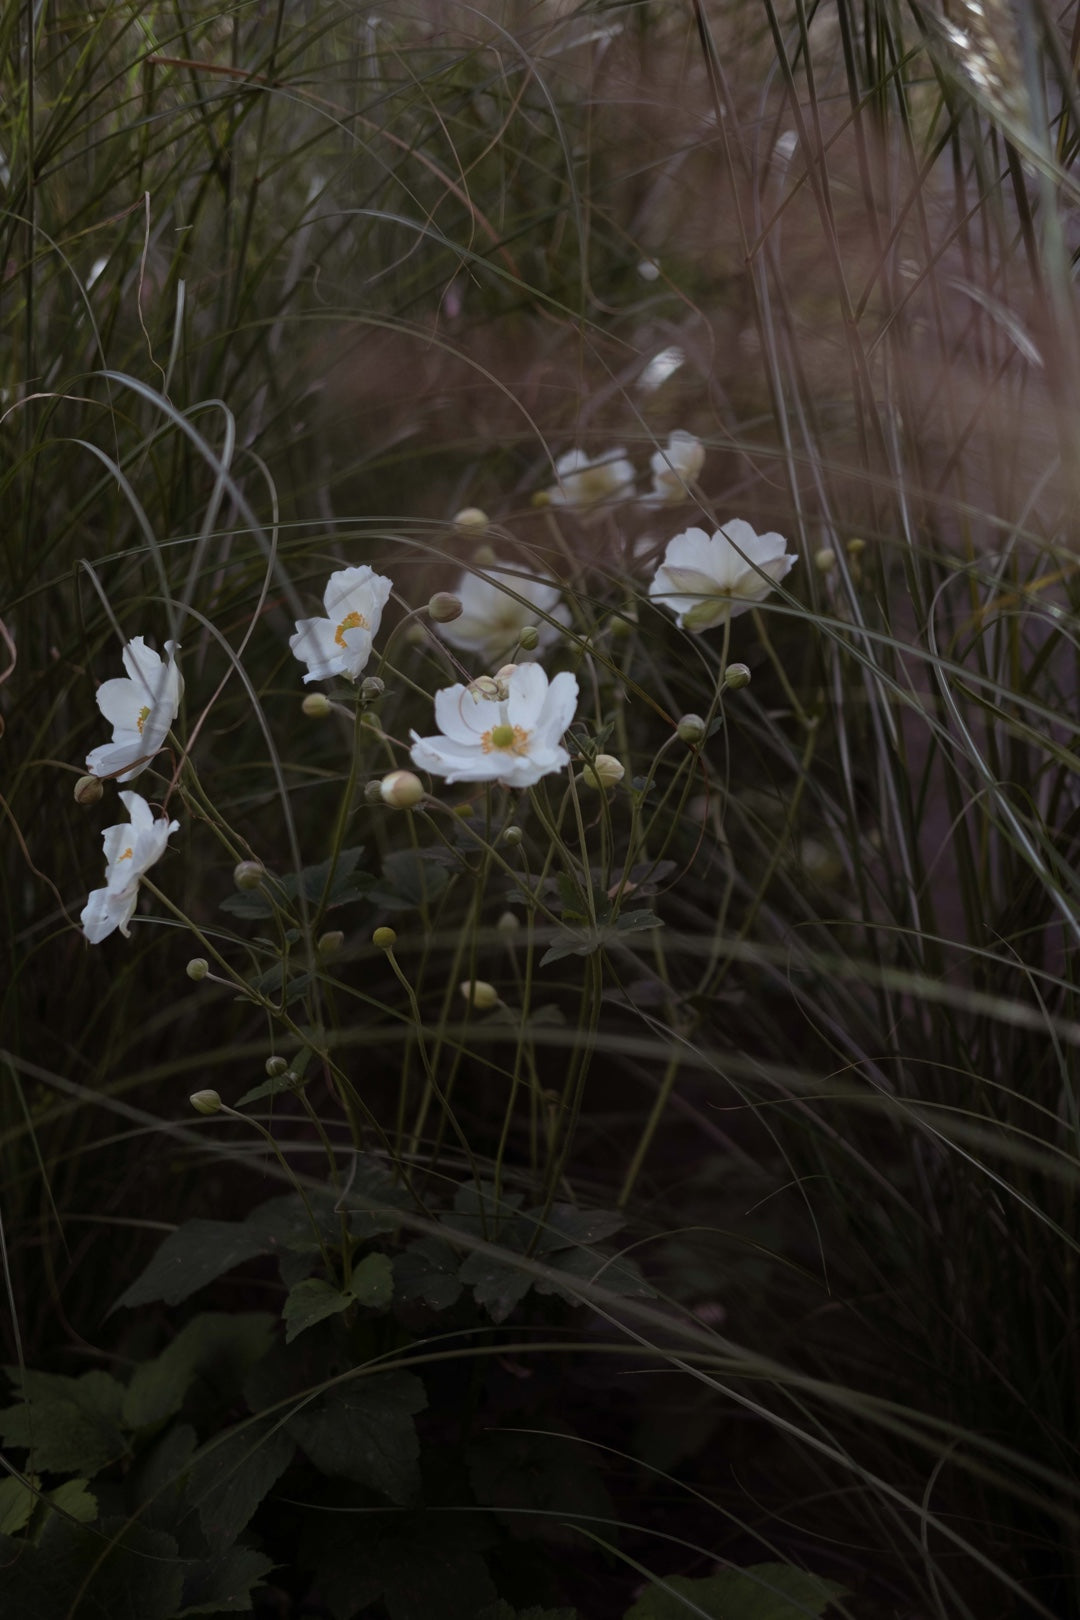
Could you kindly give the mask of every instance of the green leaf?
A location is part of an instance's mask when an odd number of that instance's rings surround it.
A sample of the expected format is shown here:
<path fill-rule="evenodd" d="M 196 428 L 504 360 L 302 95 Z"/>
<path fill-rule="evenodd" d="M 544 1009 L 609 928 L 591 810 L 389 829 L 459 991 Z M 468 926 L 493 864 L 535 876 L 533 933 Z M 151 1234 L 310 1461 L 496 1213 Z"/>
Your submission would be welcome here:
<path fill-rule="evenodd" d="M 468 1447 L 469 1478 L 478 1503 L 509 1515 L 509 1525 L 516 1534 L 527 1533 L 566 1540 L 569 1533 L 560 1525 L 577 1517 L 585 1519 L 613 1519 L 614 1509 L 608 1491 L 592 1463 L 593 1451 L 570 1434 L 542 1434 L 513 1431 L 489 1431 Z"/>
<path fill-rule="evenodd" d="M 198 1379 L 211 1388 L 229 1390 L 239 1385 L 248 1368 L 268 1353 L 273 1341 L 273 1318 L 266 1314 L 204 1313 L 192 1319 L 157 1358 L 138 1367 L 123 1401 L 123 1420 L 130 1427 L 136 1429 L 158 1424 L 179 1411 L 192 1384 Z"/>
<path fill-rule="evenodd" d="M 28 1450 L 34 1471 L 80 1474 L 89 1478 L 126 1453 L 127 1443 L 120 1427 L 120 1409 L 124 1394 L 123 1386 L 103 1372 L 93 1371 L 77 1379 L 53 1375 L 25 1373 L 21 1384 L 29 1399 L 0 1412 L 0 1434 L 7 1445 Z"/>
<path fill-rule="evenodd" d="M 729 1569 L 716 1576 L 697 1579 L 675 1576 L 666 1579 L 664 1586 L 652 1585 L 626 1613 L 623 1620 L 688 1620 L 688 1616 L 704 1614 L 711 1620 L 819 1620 L 832 1600 L 846 1595 L 845 1588 L 785 1564 L 765 1563 L 741 1570 Z"/>
<path fill-rule="evenodd" d="M 532 1287 L 534 1279 L 530 1273 L 514 1263 L 513 1259 L 502 1260 L 477 1251 L 469 1255 L 460 1268 L 459 1275 L 462 1282 L 472 1287 L 475 1301 L 485 1308 L 496 1323 L 502 1323 Z"/>
<path fill-rule="evenodd" d="M 526 1610 L 516 1610 L 504 1600 L 500 1599 L 498 1603 L 484 1609 L 476 1616 L 476 1620 L 578 1620 L 577 1611 L 569 1608 L 547 1609 L 532 1607 Z"/>
<path fill-rule="evenodd" d="M 455 1513 L 446 1517 L 433 1513 L 363 1517 L 363 1534 L 343 1533 L 340 1514 L 318 1520 L 306 1538 L 305 1557 L 316 1569 L 318 1585 L 336 1620 L 351 1620 L 381 1596 L 390 1620 L 475 1620 L 478 1609 L 490 1606 L 497 1595 L 479 1548 L 487 1542 L 484 1528 L 474 1518 Z"/>
<path fill-rule="evenodd" d="M 369 897 L 374 903 L 387 910 L 394 911 L 413 909 L 433 905 L 445 892 L 450 882 L 450 874 L 443 866 L 428 858 L 423 850 L 406 849 L 388 854 L 383 861 L 381 881 L 369 891 Z"/>
<path fill-rule="evenodd" d="M 546 1262 L 552 1269 L 564 1272 L 567 1276 L 623 1296 L 646 1298 L 655 1297 L 655 1291 L 648 1285 L 636 1263 L 632 1260 L 616 1256 L 610 1257 L 597 1250 L 577 1248 L 546 1256 Z M 560 1296 L 572 1304 L 582 1304 L 586 1296 L 583 1290 L 570 1287 L 563 1288 L 553 1280 L 537 1281 L 536 1287 L 539 1294 Z"/>
<path fill-rule="evenodd" d="M 542 1225 L 541 1234 L 535 1245 L 536 1256 L 546 1256 L 556 1251 L 574 1246 L 595 1244 L 611 1236 L 625 1225 L 625 1218 L 621 1213 L 613 1211 L 583 1211 L 570 1204 L 553 1204 L 545 1218 L 542 1205 L 527 1212 L 528 1217 Z"/>
<path fill-rule="evenodd" d="M 207 1542 L 215 1552 L 225 1552 L 249 1523 L 258 1506 L 292 1462 L 296 1445 L 275 1417 L 249 1421 L 219 1437 L 202 1449 L 192 1462 L 188 1477 L 187 1501 L 196 1512 Z"/>
<path fill-rule="evenodd" d="M 38 1546 L 0 1536 L 0 1612 L 7 1616 L 32 1616 L 34 1620 L 174 1620 L 181 1600 L 184 1568 L 172 1536 L 117 1517 L 90 1528 L 52 1513 Z"/>
<path fill-rule="evenodd" d="M 419 1444 L 413 1416 L 428 1404 L 420 1378 L 405 1372 L 391 1372 L 339 1382 L 296 1410 L 287 1420 L 287 1427 L 315 1467 L 325 1474 L 343 1477 L 370 1487 L 400 1505 L 414 1498 L 419 1484 Z"/>
<path fill-rule="evenodd" d="M 215 1558 L 198 1561 L 188 1567 L 184 1578 L 182 1604 L 178 1618 L 207 1614 L 252 1612 L 251 1591 L 275 1566 L 271 1558 L 245 1547 L 232 1547 Z"/>
<path fill-rule="evenodd" d="M 131 1307 L 158 1301 L 174 1306 L 228 1271 L 263 1252 L 263 1242 L 258 1232 L 246 1224 L 195 1218 L 184 1223 L 166 1239 L 143 1272 L 120 1297 L 116 1305 Z"/>
<path fill-rule="evenodd" d="M 394 1259 L 393 1266 L 397 1300 L 403 1303 L 421 1302 L 437 1312 L 454 1305 L 462 1293 L 463 1285 L 458 1276 L 460 1260 L 454 1249 L 441 1238 L 423 1237 L 411 1243 Z"/>
<path fill-rule="evenodd" d="M 88 1488 L 88 1480 L 76 1478 L 66 1481 L 47 1493 L 46 1501 L 54 1506 L 57 1510 L 80 1523 L 92 1523 L 98 1516 L 98 1500 Z"/>
<path fill-rule="evenodd" d="M 39 1499 L 38 1491 L 14 1476 L 9 1476 L 0 1480 L 0 1535 L 13 1536 L 26 1527 Z M 35 1476 L 31 1476 L 38 1487 L 40 1483 Z"/>
<path fill-rule="evenodd" d="M 382 1310 L 389 1304 L 393 1294 L 394 1280 L 393 1266 L 389 1257 L 381 1253 L 370 1253 L 354 1268 L 349 1287 L 349 1294 L 368 1309 Z"/>
<path fill-rule="evenodd" d="M 299 874 L 290 873 L 278 878 L 267 873 L 265 887 L 233 893 L 221 902 L 221 909 L 236 917 L 247 920 L 264 919 L 284 905 L 291 905 L 302 891 L 311 906 L 318 906 L 326 893 L 324 909 L 329 909 L 362 897 L 374 880 L 370 874 L 355 872 L 364 851 L 363 847 L 353 847 L 339 852 L 336 863 L 330 859 L 302 869 Z M 335 871 L 329 893 L 326 888 L 332 865 Z"/>
<path fill-rule="evenodd" d="M 286 1326 L 286 1343 L 290 1343 L 303 1331 L 328 1317 L 343 1311 L 354 1302 L 351 1294 L 343 1292 L 322 1279 L 310 1278 L 299 1282 L 290 1290 L 284 1305 L 283 1316 Z"/>

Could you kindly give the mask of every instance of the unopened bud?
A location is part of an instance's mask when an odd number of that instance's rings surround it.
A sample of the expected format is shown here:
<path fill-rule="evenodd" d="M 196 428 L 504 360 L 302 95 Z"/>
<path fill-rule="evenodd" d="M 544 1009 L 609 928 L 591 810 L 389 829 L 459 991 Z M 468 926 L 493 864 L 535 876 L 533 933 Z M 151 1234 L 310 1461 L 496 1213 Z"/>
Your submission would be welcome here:
<path fill-rule="evenodd" d="M 382 801 L 389 806 L 400 809 L 412 808 L 423 800 L 426 795 L 422 782 L 414 773 L 404 770 L 397 770 L 388 774 L 379 784 L 379 791 Z"/>
<path fill-rule="evenodd" d="M 517 933 L 521 926 L 520 919 L 512 912 L 508 910 L 500 914 L 495 925 L 498 931 L 507 938 Z"/>
<path fill-rule="evenodd" d="M 486 981 L 473 980 L 460 982 L 459 989 L 466 1002 L 476 1010 L 490 1010 L 500 1004 L 501 998 L 493 985 Z"/>
<path fill-rule="evenodd" d="M 616 757 L 606 754 L 598 754 L 593 761 L 583 767 L 582 776 L 586 785 L 597 790 L 615 787 L 625 776 L 625 767 Z"/>
<path fill-rule="evenodd" d="M 472 819 L 474 812 L 472 804 L 466 800 L 453 806 L 452 813 L 460 819 L 465 820 Z"/>
<path fill-rule="evenodd" d="M 205 958 L 197 957 L 190 960 L 186 965 L 185 971 L 187 976 L 193 981 L 198 982 L 206 978 L 209 972 L 209 963 Z"/>
<path fill-rule="evenodd" d="M 852 538 L 846 543 L 846 548 L 850 556 L 855 558 L 861 555 L 866 549 L 866 541 L 860 538 Z"/>
<path fill-rule="evenodd" d="M 728 690 L 735 691 L 745 688 L 751 681 L 751 671 L 745 663 L 735 663 L 726 667 L 724 674 L 724 683 Z"/>
<path fill-rule="evenodd" d="M 365 802 L 371 805 L 377 805 L 382 803 L 382 786 L 381 781 L 370 781 L 364 786 L 363 795 Z"/>
<path fill-rule="evenodd" d="M 316 944 L 316 951 L 319 958 L 325 960 L 332 958 L 339 952 L 344 941 L 344 933 L 340 930 L 330 930 L 320 936 Z"/>
<path fill-rule="evenodd" d="M 265 869 L 261 862 L 249 860 L 238 863 L 234 869 L 233 880 L 237 889 L 244 891 L 257 889 L 265 876 Z"/>
<path fill-rule="evenodd" d="M 392 927 L 384 926 L 376 929 L 372 935 L 372 943 L 379 949 L 386 951 L 392 950 L 397 940 L 397 933 Z"/>
<path fill-rule="evenodd" d="M 619 639 L 629 636 L 636 627 L 638 622 L 636 612 L 632 609 L 625 609 L 614 615 L 610 621 L 610 629 L 613 637 Z"/>
<path fill-rule="evenodd" d="M 453 519 L 454 526 L 462 530 L 476 532 L 481 531 L 488 526 L 489 518 L 483 510 L 477 507 L 466 507 L 458 512 Z"/>
<path fill-rule="evenodd" d="M 679 738 L 685 743 L 692 746 L 698 745 L 705 740 L 706 732 L 706 723 L 700 715 L 690 713 L 683 716 L 677 724 L 676 731 Z"/>
<path fill-rule="evenodd" d="M 523 842 L 523 831 L 518 825 L 510 825 L 502 832 L 501 841 L 503 845 L 509 848 L 516 848 Z"/>
<path fill-rule="evenodd" d="M 96 777 L 92 775 L 84 775 L 78 779 L 74 789 L 74 798 L 76 803 L 82 806 L 90 806 L 100 801 L 104 791 L 102 782 Z"/>
<path fill-rule="evenodd" d="M 521 631 L 518 639 L 520 647 L 526 651 L 533 651 L 539 646 L 539 630 L 534 626 L 525 626 Z"/>
<path fill-rule="evenodd" d="M 277 1078 L 285 1073 L 288 1067 L 287 1060 L 278 1054 L 267 1058 L 265 1065 L 265 1072 L 270 1079 Z"/>
<path fill-rule="evenodd" d="M 500 687 L 497 679 L 489 676 L 481 676 L 470 683 L 468 689 L 471 695 L 493 701 L 497 700 L 500 695 Z"/>
<path fill-rule="evenodd" d="M 460 597 L 448 592 L 441 591 L 435 593 L 430 599 L 428 605 L 428 612 L 431 619 L 438 623 L 449 623 L 459 618 L 463 611 L 463 605 Z"/>
<path fill-rule="evenodd" d="M 215 1114 L 223 1107 L 222 1099 L 217 1091 L 213 1089 L 202 1089 L 190 1095 L 189 1100 L 192 1107 L 199 1113 L 207 1116 Z"/>
<path fill-rule="evenodd" d="M 830 548 L 824 548 L 815 554 L 813 560 L 815 568 L 822 574 L 827 574 L 836 566 L 836 552 Z"/>
<path fill-rule="evenodd" d="M 516 663 L 510 662 L 500 667 L 495 673 L 494 679 L 498 682 L 506 682 L 514 674 L 518 667 Z"/>
<path fill-rule="evenodd" d="M 323 692 L 311 692 L 304 697 L 301 704 L 302 711 L 307 717 L 321 719 L 329 715 L 332 711 L 332 705 L 330 699 Z"/>
<path fill-rule="evenodd" d="M 385 693 L 385 684 L 379 677 L 369 676 L 362 681 L 359 689 L 361 701 L 366 704 L 375 701 Z"/>

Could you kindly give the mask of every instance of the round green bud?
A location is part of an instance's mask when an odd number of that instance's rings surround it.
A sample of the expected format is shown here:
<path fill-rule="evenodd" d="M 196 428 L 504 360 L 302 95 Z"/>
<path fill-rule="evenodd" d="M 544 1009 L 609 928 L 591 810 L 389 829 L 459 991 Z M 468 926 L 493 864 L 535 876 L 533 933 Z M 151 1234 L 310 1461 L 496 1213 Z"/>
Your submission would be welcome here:
<path fill-rule="evenodd" d="M 344 934 L 342 930 L 330 930 L 321 935 L 316 943 L 316 951 L 319 959 L 326 960 L 331 958 L 339 952 L 344 942 Z"/>
<path fill-rule="evenodd" d="M 490 1010 L 500 1004 L 501 999 L 495 987 L 487 981 L 477 980 L 461 981 L 459 991 L 468 1004 L 478 1011 Z"/>
<path fill-rule="evenodd" d="M 372 936 L 372 943 L 378 948 L 385 951 L 389 951 L 393 949 L 397 939 L 396 931 L 392 927 L 384 926 L 376 929 Z"/>
<path fill-rule="evenodd" d="M 691 746 L 697 746 L 705 740 L 706 732 L 706 724 L 702 717 L 696 714 L 685 714 L 679 721 L 676 728 L 678 737 L 685 743 Z"/>
<path fill-rule="evenodd" d="M 846 549 L 851 557 L 856 558 L 860 556 L 866 549 L 866 541 L 860 538 L 851 538 L 846 545 Z"/>
<path fill-rule="evenodd" d="M 428 612 L 431 619 L 438 623 L 449 623 L 459 618 L 464 610 L 461 598 L 449 592 L 441 591 L 435 593 L 430 599 L 428 605 Z"/>
<path fill-rule="evenodd" d="M 306 695 L 303 699 L 301 705 L 302 712 L 309 718 L 326 718 L 332 711 L 332 705 L 330 699 L 323 692 L 313 692 Z"/>
<path fill-rule="evenodd" d="M 616 757 L 606 754 L 598 754 L 593 761 L 583 766 L 582 779 L 588 787 L 599 790 L 615 787 L 621 782 L 625 774 L 625 767 Z"/>
<path fill-rule="evenodd" d="M 745 663 L 733 663 L 724 670 L 724 683 L 728 690 L 735 691 L 745 688 L 751 681 L 751 671 Z"/>
<path fill-rule="evenodd" d="M 516 825 L 510 825 L 503 832 L 501 836 L 501 841 L 507 848 L 516 848 L 523 842 L 523 833 L 521 828 Z"/>
<path fill-rule="evenodd" d="M 408 809 L 420 803 L 426 796 L 423 784 L 414 773 L 404 770 L 390 772 L 378 785 L 380 799 L 391 808 Z"/>
<path fill-rule="evenodd" d="M 508 910 L 500 914 L 496 922 L 496 928 L 503 936 L 508 938 L 519 931 L 521 926 L 520 919 L 512 912 Z"/>
<path fill-rule="evenodd" d="M 189 1100 L 192 1107 L 199 1113 L 207 1116 L 215 1114 L 222 1109 L 223 1103 L 219 1093 L 213 1089 L 202 1089 L 190 1095 Z"/>
<path fill-rule="evenodd" d="M 533 651 L 539 646 L 539 630 L 534 626 L 526 626 L 521 631 L 519 637 L 519 646 L 526 651 Z"/>
<path fill-rule="evenodd" d="M 77 781 L 74 790 L 74 799 L 77 804 L 84 807 L 93 805 L 100 801 L 103 795 L 103 783 L 94 775 L 83 775 Z"/>
<path fill-rule="evenodd" d="M 252 860 L 239 862 L 234 869 L 233 880 L 236 888 L 243 891 L 249 891 L 257 889 L 265 876 L 265 869 L 261 862 Z"/>
<path fill-rule="evenodd" d="M 463 820 L 467 820 L 472 819 L 474 812 L 473 805 L 467 801 L 463 801 L 454 806 L 452 810 L 453 814 Z"/>
<path fill-rule="evenodd" d="M 375 701 L 385 693 L 385 684 L 379 677 L 369 676 L 362 681 L 359 689 L 361 701 L 366 704 Z"/>
<path fill-rule="evenodd" d="M 191 981 L 198 982 L 206 978 L 209 972 L 209 964 L 206 958 L 197 957 L 190 960 L 186 965 L 185 972 Z"/>
<path fill-rule="evenodd" d="M 267 1059 L 265 1065 L 265 1071 L 268 1077 L 272 1079 L 281 1076 L 287 1071 L 288 1065 L 287 1061 L 283 1056 L 275 1055 Z"/>
<path fill-rule="evenodd" d="M 824 548 L 815 553 L 813 560 L 815 568 L 822 574 L 826 574 L 833 570 L 836 564 L 836 552 L 830 548 Z"/>
<path fill-rule="evenodd" d="M 489 518 L 483 510 L 475 506 L 462 509 L 454 516 L 453 523 L 456 528 L 469 532 L 478 532 L 483 530 L 488 526 Z"/>

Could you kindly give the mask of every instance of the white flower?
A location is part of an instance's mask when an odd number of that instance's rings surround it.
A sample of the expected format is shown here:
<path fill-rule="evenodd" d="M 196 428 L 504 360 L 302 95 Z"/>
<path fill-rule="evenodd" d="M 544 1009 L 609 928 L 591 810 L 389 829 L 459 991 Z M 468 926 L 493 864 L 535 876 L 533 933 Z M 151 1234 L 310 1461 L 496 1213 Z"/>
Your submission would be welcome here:
<path fill-rule="evenodd" d="M 436 693 L 435 716 L 441 735 L 421 738 L 413 731 L 412 763 L 431 774 L 445 777 L 447 781 L 498 781 L 510 787 L 527 787 L 569 763 L 569 755 L 559 742 L 574 716 L 578 698 L 577 678 L 563 671 L 549 683 L 543 668 L 534 663 L 515 666 L 505 678 L 505 698 L 489 697 L 475 686 L 454 685 Z"/>
<path fill-rule="evenodd" d="M 327 617 L 298 621 L 296 631 L 289 641 L 290 648 L 298 659 L 308 665 L 305 683 L 341 675 L 355 681 L 367 664 L 385 605 L 392 589 L 392 581 L 364 565 L 337 571 L 330 576 L 323 599 Z"/>
<path fill-rule="evenodd" d="M 651 458 L 653 491 L 643 498 L 645 504 L 656 505 L 677 502 L 685 499 L 688 493 L 687 486 L 693 483 L 700 474 L 705 458 L 705 448 L 693 434 L 677 429 L 669 435 L 667 448 L 656 452 Z"/>
<path fill-rule="evenodd" d="M 636 474 L 622 447 L 618 447 L 593 460 L 580 449 L 572 449 L 560 457 L 555 464 L 557 483 L 546 491 L 550 504 L 565 506 L 590 506 L 603 502 L 627 497 L 633 493 Z"/>
<path fill-rule="evenodd" d="M 674 612 L 679 626 L 695 631 L 708 629 L 751 608 L 768 594 L 774 583 L 784 578 L 797 558 L 785 553 L 785 539 L 774 532 L 758 535 L 749 523 L 735 518 L 711 536 L 695 526 L 672 538 L 649 589 L 649 596 Z"/>
<path fill-rule="evenodd" d="M 91 892 L 81 915 L 84 935 L 92 943 L 99 943 L 118 928 L 125 937 L 130 937 L 128 925 L 136 907 L 139 881 L 164 852 L 170 835 L 179 828 L 179 821 L 154 817 L 145 799 L 133 790 L 119 794 L 131 820 L 103 830 L 103 843 L 106 860 L 105 886 Z"/>
<path fill-rule="evenodd" d="M 128 675 L 103 682 L 96 691 L 97 706 L 113 728 L 113 741 L 94 748 L 86 759 L 88 771 L 97 777 L 115 776 L 123 783 L 138 775 L 162 747 L 178 711 L 184 683 L 175 661 L 178 643 L 166 641 L 167 663 L 138 636 L 124 645 L 122 660 Z"/>
<path fill-rule="evenodd" d="M 485 569 L 486 578 L 465 571 L 454 590 L 454 595 L 461 601 L 462 612 L 455 620 L 437 624 L 438 633 L 449 644 L 461 650 L 478 654 L 488 663 L 493 663 L 516 648 L 521 631 L 528 626 L 535 626 L 540 650 L 557 640 L 560 633 L 558 626 L 568 624 L 570 617 L 554 581 L 509 571 L 507 565 L 495 564 Z M 550 623 L 541 615 L 546 615 L 558 623 Z"/>

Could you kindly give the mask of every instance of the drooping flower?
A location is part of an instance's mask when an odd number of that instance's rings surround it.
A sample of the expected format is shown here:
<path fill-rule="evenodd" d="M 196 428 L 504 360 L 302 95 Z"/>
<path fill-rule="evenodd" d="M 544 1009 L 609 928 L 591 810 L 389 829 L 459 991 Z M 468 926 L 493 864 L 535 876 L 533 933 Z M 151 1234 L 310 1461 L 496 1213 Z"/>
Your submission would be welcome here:
<path fill-rule="evenodd" d="M 557 482 L 546 491 L 549 504 L 560 506 L 586 507 L 631 496 L 637 476 L 622 447 L 617 447 L 594 459 L 589 458 L 584 451 L 574 448 L 563 454 L 555 463 Z"/>
<path fill-rule="evenodd" d="M 733 518 L 710 537 L 703 529 L 693 527 L 671 539 L 649 589 L 649 596 L 674 612 L 679 626 L 696 632 L 711 628 L 753 607 L 785 576 L 798 558 L 785 553 L 785 539 L 775 532 L 758 535 L 748 522 Z"/>
<path fill-rule="evenodd" d="M 340 675 L 355 681 L 367 664 L 385 605 L 392 589 L 392 580 L 363 565 L 336 571 L 330 576 L 323 597 L 326 617 L 298 621 L 295 633 L 290 637 L 289 645 L 296 658 L 309 666 L 304 683 Z"/>
<path fill-rule="evenodd" d="M 686 498 L 689 486 L 698 478 L 705 460 L 705 448 L 695 436 L 681 429 L 670 433 L 667 447 L 654 453 L 650 462 L 652 473 L 652 491 L 643 498 L 645 504 L 656 505 L 675 503 Z"/>
<path fill-rule="evenodd" d="M 516 649 L 523 628 L 536 627 L 538 650 L 559 639 L 559 625 L 569 624 L 570 616 L 555 582 L 545 577 L 533 577 L 513 570 L 513 565 L 497 563 L 485 569 L 485 577 L 469 572 L 463 573 L 453 592 L 463 608 L 457 619 L 436 624 L 438 633 L 450 646 L 481 656 L 486 663 L 494 663 Z"/>
<path fill-rule="evenodd" d="M 94 748 L 86 758 L 88 772 L 99 777 L 115 776 L 119 782 L 129 781 L 143 770 L 162 747 L 178 711 L 184 683 L 175 660 L 178 642 L 165 642 L 166 662 L 138 636 L 126 642 L 121 656 L 128 676 L 109 679 L 97 687 L 96 700 L 100 711 L 113 728 L 113 741 Z"/>
<path fill-rule="evenodd" d="M 490 695 L 478 683 L 448 687 L 435 694 L 435 717 L 441 735 L 422 738 L 414 731 L 411 761 L 419 768 L 449 781 L 498 781 L 510 787 L 527 787 L 569 763 L 569 755 L 560 740 L 575 715 L 579 686 L 574 675 L 564 672 L 556 675 L 550 683 L 543 669 L 535 663 L 514 666 L 505 677 L 504 696 Z"/>
<path fill-rule="evenodd" d="M 91 892 L 81 915 L 84 936 L 92 943 L 99 943 L 118 928 L 125 937 L 131 937 L 128 925 L 136 907 L 140 880 L 164 852 L 170 835 L 179 828 L 179 821 L 154 816 L 146 800 L 135 791 L 126 791 L 119 795 L 131 820 L 103 830 L 103 843 L 106 860 L 105 886 Z"/>

